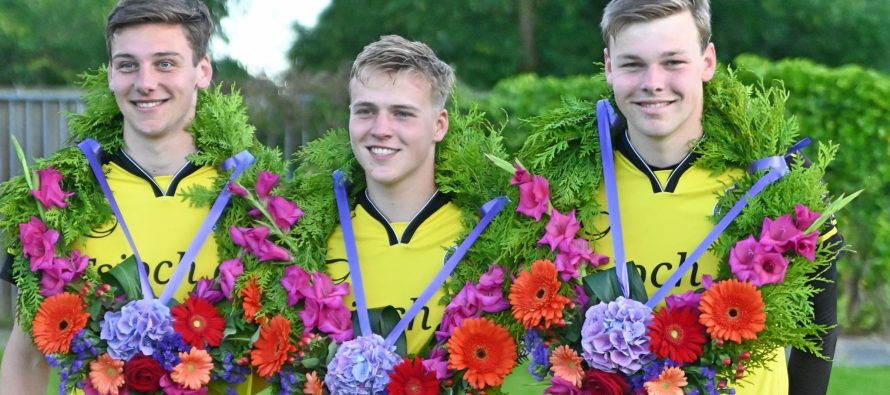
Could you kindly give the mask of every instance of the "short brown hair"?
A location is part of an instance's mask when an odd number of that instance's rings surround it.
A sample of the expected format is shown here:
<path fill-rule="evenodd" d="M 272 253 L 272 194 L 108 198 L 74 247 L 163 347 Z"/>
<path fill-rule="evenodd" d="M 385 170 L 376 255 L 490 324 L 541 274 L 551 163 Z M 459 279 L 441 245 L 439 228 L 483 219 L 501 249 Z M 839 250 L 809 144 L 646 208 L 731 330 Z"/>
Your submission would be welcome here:
<path fill-rule="evenodd" d="M 389 73 L 405 71 L 417 72 L 427 78 L 431 85 L 431 97 L 434 103 L 440 107 L 444 106 L 450 94 L 455 77 L 452 68 L 446 63 L 438 58 L 430 47 L 423 43 L 409 40 L 397 35 L 385 35 L 379 40 L 364 47 L 363 51 L 356 58 L 351 68 L 350 79 L 354 78 L 360 81 L 367 77 L 367 72 L 378 71 Z"/>
<path fill-rule="evenodd" d="M 193 62 L 196 66 L 207 53 L 208 43 L 213 30 L 213 22 L 208 9 L 202 1 L 198 0 L 121 0 L 108 16 L 106 27 L 106 42 L 109 58 L 111 54 L 111 43 L 114 36 L 119 30 L 136 25 L 156 23 L 176 24 L 181 25 L 193 52 Z"/>
<path fill-rule="evenodd" d="M 606 47 L 608 47 L 612 39 L 627 26 L 635 23 L 646 22 L 674 15 L 688 10 L 692 15 L 700 36 L 702 50 L 706 49 L 711 37 L 711 18 L 709 0 L 613 0 L 606 6 L 601 23 L 602 32 Z"/>

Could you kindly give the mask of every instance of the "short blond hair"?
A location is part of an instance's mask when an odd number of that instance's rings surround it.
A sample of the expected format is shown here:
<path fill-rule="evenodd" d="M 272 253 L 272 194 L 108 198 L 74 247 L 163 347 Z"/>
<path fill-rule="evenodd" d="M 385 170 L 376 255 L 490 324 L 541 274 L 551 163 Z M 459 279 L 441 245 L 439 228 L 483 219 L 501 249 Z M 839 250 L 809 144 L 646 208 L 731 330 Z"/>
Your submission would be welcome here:
<path fill-rule="evenodd" d="M 407 40 L 399 35 L 385 35 L 379 40 L 366 46 L 354 61 L 351 69 L 350 78 L 363 82 L 370 72 L 396 73 L 405 71 L 418 73 L 426 78 L 431 85 L 431 100 L 439 107 L 443 109 L 451 92 L 455 77 L 452 68 L 446 63 L 438 58 L 430 47 L 421 42 Z"/>
<path fill-rule="evenodd" d="M 691 13 L 700 37 L 700 43 L 703 51 L 711 40 L 711 17 L 709 0 L 613 0 L 606 6 L 601 23 L 602 34 L 607 49 L 611 40 L 626 27 L 632 24 L 651 21 L 667 17 L 686 11 Z"/>

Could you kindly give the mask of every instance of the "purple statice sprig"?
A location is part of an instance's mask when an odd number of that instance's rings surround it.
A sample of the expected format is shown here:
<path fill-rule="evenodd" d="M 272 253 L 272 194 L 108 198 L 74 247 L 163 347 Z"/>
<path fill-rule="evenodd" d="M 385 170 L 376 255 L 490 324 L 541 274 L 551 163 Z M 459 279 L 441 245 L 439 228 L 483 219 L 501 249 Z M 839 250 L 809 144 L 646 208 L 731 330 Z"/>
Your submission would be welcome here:
<path fill-rule="evenodd" d="M 221 361 L 222 363 L 220 369 L 215 369 L 213 372 L 213 376 L 214 380 L 222 380 L 232 385 L 239 384 L 246 381 L 247 377 L 251 372 L 250 367 L 244 364 L 238 364 L 233 353 L 225 353 L 225 355 Z"/>
<path fill-rule="evenodd" d="M 159 362 L 167 372 L 174 370 L 172 369 L 181 362 L 179 355 L 179 353 L 189 351 L 191 347 L 187 344 L 184 341 L 179 333 L 174 332 L 164 337 L 163 341 L 159 342 L 156 346 L 155 351 L 151 356 Z"/>
<path fill-rule="evenodd" d="M 525 350 L 530 359 L 529 363 L 528 370 L 537 381 L 542 381 L 548 374 L 550 368 L 549 353 L 549 348 L 544 342 L 540 335 L 534 328 L 527 332 L 525 339 Z"/>

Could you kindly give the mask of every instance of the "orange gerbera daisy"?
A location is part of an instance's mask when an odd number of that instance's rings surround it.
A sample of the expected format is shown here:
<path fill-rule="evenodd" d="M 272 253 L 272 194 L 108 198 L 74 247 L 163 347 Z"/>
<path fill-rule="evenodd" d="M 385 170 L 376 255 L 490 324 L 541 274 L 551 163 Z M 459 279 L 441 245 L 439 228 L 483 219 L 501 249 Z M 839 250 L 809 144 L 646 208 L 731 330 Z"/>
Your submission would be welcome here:
<path fill-rule="evenodd" d="M 716 283 L 703 293 L 700 306 L 701 314 L 699 318 L 700 323 L 706 327 L 708 333 L 717 338 L 741 343 L 743 339 L 748 340 L 756 339 L 758 333 L 765 328 L 766 316 L 764 309 L 764 304 L 760 291 L 751 283 L 731 279 Z"/>
<path fill-rule="evenodd" d="M 289 355 L 288 354 L 296 351 L 296 346 L 290 343 L 290 339 L 291 325 L 290 321 L 279 315 L 275 315 L 267 325 L 263 325 L 260 331 L 260 336 L 251 352 L 252 365 L 257 366 L 259 375 L 263 377 L 270 377 L 279 371 L 284 363 L 288 361 Z"/>
<path fill-rule="evenodd" d="M 200 349 L 193 346 L 189 352 L 179 352 L 181 362 L 175 366 L 171 373 L 171 379 L 175 382 L 186 388 L 193 390 L 198 390 L 210 382 L 210 373 L 213 368 L 212 358 L 206 350 Z"/>
<path fill-rule="evenodd" d="M 549 327 L 554 323 L 562 320 L 564 307 L 570 302 L 569 298 L 557 293 L 560 287 L 560 282 L 557 277 L 558 271 L 554 263 L 548 260 L 539 260 L 533 263 L 530 271 L 523 270 L 511 286 L 509 298 L 513 308 L 513 316 L 527 328 L 535 327 L 544 319 L 544 327 Z"/>
<path fill-rule="evenodd" d="M 455 330 L 448 342 L 448 349 L 450 353 L 449 368 L 457 370 L 467 369 L 464 377 L 474 388 L 481 389 L 487 386 L 493 386 L 502 385 L 504 378 L 515 368 L 516 348 L 513 339 L 506 329 L 484 318 L 471 318 L 463 321 L 461 326 Z"/>
<path fill-rule="evenodd" d="M 311 395 L 323 395 L 324 387 L 324 382 L 318 379 L 318 377 L 315 371 L 306 374 L 306 381 L 304 385 L 304 394 Z"/>
<path fill-rule="evenodd" d="M 256 278 L 252 278 L 242 290 L 241 295 L 243 299 L 243 303 L 245 319 L 249 322 L 254 322 L 256 316 L 262 307 L 261 301 L 262 291 L 258 285 Z"/>
<path fill-rule="evenodd" d="M 90 371 L 89 375 L 90 381 L 93 386 L 100 394 L 107 395 L 118 395 L 120 387 L 124 386 L 125 380 L 123 373 L 124 361 L 114 359 L 109 354 L 105 353 L 90 363 Z"/>
<path fill-rule="evenodd" d="M 684 393 L 682 388 L 688 384 L 684 371 L 676 367 L 666 367 L 662 373 L 654 380 L 645 383 L 644 385 L 647 391 L 648 395 L 683 395 Z"/>
<path fill-rule="evenodd" d="M 554 349 L 550 357 L 551 369 L 549 370 L 553 371 L 555 376 L 572 383 L 576 387 L 580 388 L 582 379 L 584 372 L 582 366 L 582 359 L 575 350 L 570 347 L 562 344 Z"/>
<path fill-rule="evenodd" d="M 72 339 L 86 326 L 90 314 L 84 310 L 84 304 L 81 298 L 77 295 L 69 293 L 60 293 L 44 300 L 41 304 L 33 323 L 33 335 L 36 345 L 44 354 L 69 352 Z"/>

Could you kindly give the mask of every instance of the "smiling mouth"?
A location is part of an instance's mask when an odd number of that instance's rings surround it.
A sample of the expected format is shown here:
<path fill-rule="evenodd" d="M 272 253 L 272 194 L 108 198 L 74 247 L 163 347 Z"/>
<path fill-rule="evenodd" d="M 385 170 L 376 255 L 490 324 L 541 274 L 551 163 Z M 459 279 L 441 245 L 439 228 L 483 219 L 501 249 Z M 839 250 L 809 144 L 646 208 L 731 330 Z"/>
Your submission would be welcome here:
<path fill-rule="evenodd" d="M 668 101 L 646 102 L 636 102 L 635 104 L 645 109 L 655 109 L 662 108 L 674 103 L 676 100 L 670 100 Z"/>
<path fill-rule="evenodd" d="M 389 148 L 381 147 L 369 147 L 370 152 L 375 155 L 390 155 L 395 153 L 399 151 L 398 150 Z"/>
<path fill-rule="evenodd" d="M 156 107 L 160 105 L 166 101 L 167 100 L 159 100 L 157 101 L 145 101 L 133 102 L 134 105 L 138 108 L 143 109 L 147 109 Z"/>

